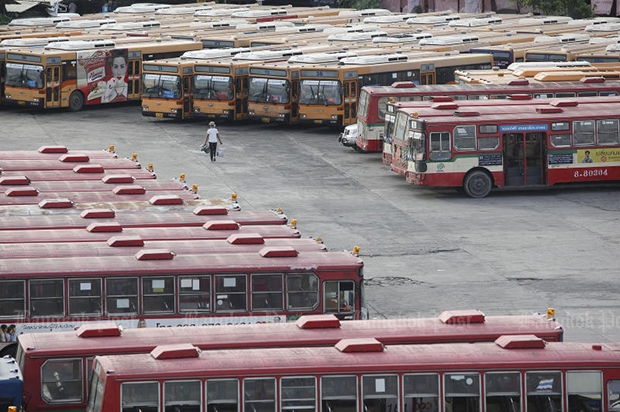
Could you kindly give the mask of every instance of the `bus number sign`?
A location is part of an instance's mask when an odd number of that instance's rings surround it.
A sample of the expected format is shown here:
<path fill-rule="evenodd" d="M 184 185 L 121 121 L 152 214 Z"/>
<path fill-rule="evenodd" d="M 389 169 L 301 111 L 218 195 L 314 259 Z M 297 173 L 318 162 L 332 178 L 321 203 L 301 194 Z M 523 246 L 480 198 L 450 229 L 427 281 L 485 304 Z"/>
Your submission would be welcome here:
<path fill-rule="evenodd" d="M 608 170 L 606 169 L 586 169 L 584 170 L 576 170 L 574 174 L 575 179 L 576 178 L 582 178 L 599 177 L 608 176 Z"/>
<path fill-rule="evenodd" d="M 548 124 L 534 124 L 530 125 L 524 124 L 520 124 L 518 125 L 501 125 L 499 128 L 500 132 L 525 132 L 540 131 L 544 131 L 548 130 Z"/>

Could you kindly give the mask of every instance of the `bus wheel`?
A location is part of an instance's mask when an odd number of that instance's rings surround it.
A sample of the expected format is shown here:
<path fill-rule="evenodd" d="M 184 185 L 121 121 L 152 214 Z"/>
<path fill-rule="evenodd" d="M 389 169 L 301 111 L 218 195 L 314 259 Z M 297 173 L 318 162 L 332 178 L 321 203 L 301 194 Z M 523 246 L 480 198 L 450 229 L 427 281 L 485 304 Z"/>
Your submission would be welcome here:
<path fill-rule="evenodd" d="M 72 111 L 81 111 L 84 106 L 84 96 L 81 92 L 76 90 L 71 93 L 69 100 L 69 110 Z"/>
<path fill-rule="evenodd" d="M 481 198 L 485 197 L 490 193 L 492 185 L 491 177 L 485 172 L 480 170 L 476 170 L 468 174 L 465 178 L 463 188 L 465 192 L 469 197 L 476 198 Z"/>

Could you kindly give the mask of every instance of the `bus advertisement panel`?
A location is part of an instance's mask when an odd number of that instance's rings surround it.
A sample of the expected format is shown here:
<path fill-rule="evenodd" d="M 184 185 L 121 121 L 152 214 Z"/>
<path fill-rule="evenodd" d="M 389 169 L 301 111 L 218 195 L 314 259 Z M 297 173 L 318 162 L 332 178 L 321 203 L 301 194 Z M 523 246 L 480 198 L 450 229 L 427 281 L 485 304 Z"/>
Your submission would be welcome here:
<path fill-rule="evenodd" d="M 77 90 L 80 90 L 86 97 L 86 104 L 101 104 L 124 101 L 128 100 L 128 75 L 127 71 L 128 57 L 128 49 L 115 49 L 113 50 L 97 50 L 81 51 L 77 52 Z"/>

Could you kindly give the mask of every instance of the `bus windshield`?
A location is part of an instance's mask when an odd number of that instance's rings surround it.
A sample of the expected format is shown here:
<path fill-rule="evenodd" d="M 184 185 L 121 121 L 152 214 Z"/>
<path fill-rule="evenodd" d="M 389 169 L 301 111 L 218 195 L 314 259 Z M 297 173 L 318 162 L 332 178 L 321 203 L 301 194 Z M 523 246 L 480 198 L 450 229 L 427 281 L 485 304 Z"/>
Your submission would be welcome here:
<path fill-rule="evenodd" d="M 305 104 L 336 105 L 340 105 L 342 102 L 342 88 L 339 81 L 335 80 L 301 80 L 300 104 Z"/>
<path fill-rule="evenodd" d="M 33 88 L 44 88 L 44 73 L 43 66 L 37 65 L 13 63 L 6 63 L 6 85 L 11 86 Z"/>
<path fill-rule="evenodd" d="M 288 81 L 284 79 L 273 79 L 254 77 L 256 78 L 250 78 L 249 91 L 249 101 L 252 102 L 289 103 L 289 95 L 290 85 Z"/>
<path fill-rule="evenodd" d="M 179 99 L 182 95 L 181 84 L 181 80 L 179 76 L 170 75 L 148 74 L 143 74 L 143 92 L 142 97 L 173 99 Z"/>
<path fill-rule="evenodd" d="M 233 99 L 234 95 L 233 90 L 233 79 L 229 76 L 204 75 L 200 74 L 195 76 L 194 81 L 194 98 L 206 100 L 228 100 Z"/>

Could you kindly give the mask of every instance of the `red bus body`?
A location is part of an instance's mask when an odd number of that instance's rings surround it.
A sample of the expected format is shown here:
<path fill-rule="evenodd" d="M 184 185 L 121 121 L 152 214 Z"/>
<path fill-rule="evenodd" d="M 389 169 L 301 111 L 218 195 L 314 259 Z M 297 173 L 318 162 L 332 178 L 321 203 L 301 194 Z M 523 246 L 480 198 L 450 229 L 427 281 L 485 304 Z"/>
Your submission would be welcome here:
<path fill-rule="evenodd" d="M 44 399 L 40 390 L 47 383 L 48 372 L 69 364 L 76 373 L 76 380 L 72 383 L 84 401 L 71 405 L 70 409 L 85 409 L 88 389 L 87 384 L 93 357 L 97 355 L 113 355 L 151 352 L 158 345 L 190 343 L 203 350 L 317 346 L 331 346 L 343 339 L 354 339 L 372 336 L 386 345 L 423 343 L 492 341 L 507 333 L 533 334 L 548 341 L 561 341 L 563 331 L 558 323 L 538 315 L 487 316 L 475 310 L 446 311 L 436 318 L 377 320 L 365 320 L 342 322 L 332 315 L 313 315 L 303 316 L 295 322 L 229 326 L 128 329 L 121 331 L 114 324 L 86 325 L 73 332 L 20 334 L 16 357 L 24 376 L 25 387 L 26 411 L 41 411 L 55 410 L 61 399 Z"/>
<path fill-rule="evenodd" d="M 136 193 L 154 191 L 173 191 L 188 190 L 187 184 L 175 179 L 151 179 L 142 181 L 138 183 L 121 183 L 90 180 L 76 181 L 47 181 L 29 182 L 28 178 L 19 179 L 18 175 L 10 178 L 0 179 L 0 187 L 3 191 L 10 190 L 18 190 L 29 188 L 33 189 L 39 192 L 100 192 L 123 191 Z"/>
<path fill-rule="evenodd" d="M 281 348 L 204 351 L 200 353 L 191 344 L 160 346 L 150 353 L 95 357 L 88 412 L 122 412 L 135 408 L 143 411 L 170 410 L 176 406 L 192 407 L 198 410 L 286 411 L 291 404 L 316 411 L 478 411 L 594 411 L 609 412 L 617 410 L 620 375 L 619 343 L 594 344 L 590 343 L 548 342 L 534 336 L 507 335 L 486 343 L 440 343 L 429 345 L 384 345 L 374 338 L 342 340 L 332 347 Z M 217 389 L 228 388 L 225 394 Z"/>
<path fill-rule="evenodd" d="M 487 98 L 492 99 L 505 99 L 508 95 L 526 93 L 536 98 L 592 96 L 601 95 L 618 95 L 620 91 L 620 82 L 614 81 L 609 81 L 602 83 L 566 82 L 531 83 L 526 79 L 502 85 L 488 84 L 424 85 L 420 86 L 407 82 L 395 83 L 391 86 L 366 86 L 361 89 L 360 94 L 357 118 L 358 130 L 357 147 L 363 151 L 378 152 L 383 150 L 385 115 L 385 106 L 388 101 L 405 101 L 428 100 L 433 96 L 452 96 L 455 100 Z M 390 164 L 391 159 L 384 157 L 384 163 Z"/>
<path fill-rule="evenodd" d="M 345 320 L 367 317 L 363 303 L 363 261 L 350 252 L 298 251 L 291 245 L 265 246 L 257 252 L 176 254 L 166 249 L 141 249 L 133 255 L 93 256 L 45 258 L 0 259 L 0 290 L 4 304 L 0 312 L 4 322 L 17 324 L 17 333 L 44 331 L 73 330 L 82 324 L 114 320 L 125 327 L 254 323 L 292 320 L 303 314 L 331 313 Z"/>
<path fill-rule="evenodd" d="M 10 171 L 2 170 L 2 177 L 12 176 L 27 177 L 31 182 L 46 181 L 71 181 L 94 180 L 101 180 L 112 176 L 117 177 L 130 178 L 134 180 L 144 180 L 157 178 L 156 173 L 145 169 L 121 169 L 107 170 L 101 166 L 79 167 L 70 170 L 50 170 L 42 171 L 38 170 L 18 171 Z"/>
<path fill-rule="evenodd" d="M 0 151 L 0 160 L 23 160 L 27 159 L 38 160 L 54 160 L 64 155 L 73 156 L 77 155 L 81 156 L 85 156 L 91 159 L 99 159 L 118 158 L 117 154 L 113 150 L 71 150 L 64 146 L 43 146 L 36 150 L 26 150 L 4 151 Z"/>
<path fill-rule="evenodd" d="M 77 167 L 94 166 L 102 167 L 106 170 L 125 169 L 141 169 L 140 163 L 131 159 L 105 158 L 100 158 L 91 160 L 86 156 L 77 155 L 73 156 L 65 155 L 65 157 L 60 157 L 57 159 L 46 159 L 42 160 L 26 159 L 0 159 L 0 166 L 3 171 L 37 171 L 60 170 L 72 170 Z"/>

